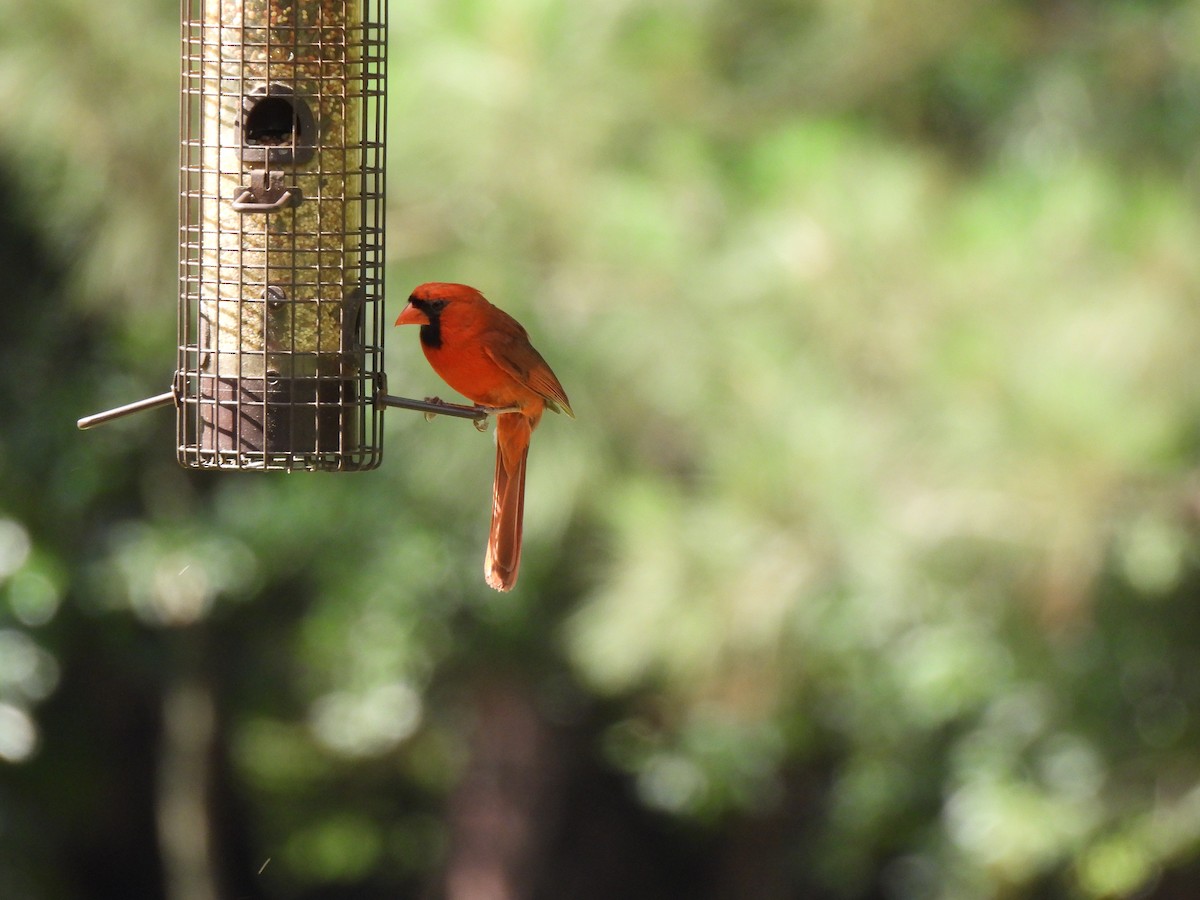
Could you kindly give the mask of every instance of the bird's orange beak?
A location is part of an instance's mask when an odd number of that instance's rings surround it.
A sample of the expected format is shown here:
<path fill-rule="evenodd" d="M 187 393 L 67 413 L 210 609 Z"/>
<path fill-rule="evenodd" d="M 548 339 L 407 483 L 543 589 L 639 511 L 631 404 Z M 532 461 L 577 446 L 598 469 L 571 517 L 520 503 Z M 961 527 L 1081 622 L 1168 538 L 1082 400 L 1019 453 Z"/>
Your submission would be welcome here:
<path fill-rule="evenodd" d="M 428 317 L 411 303 L 408 303 L 396 321 L 394 325 L 423 325 L 430 324 Z"/>

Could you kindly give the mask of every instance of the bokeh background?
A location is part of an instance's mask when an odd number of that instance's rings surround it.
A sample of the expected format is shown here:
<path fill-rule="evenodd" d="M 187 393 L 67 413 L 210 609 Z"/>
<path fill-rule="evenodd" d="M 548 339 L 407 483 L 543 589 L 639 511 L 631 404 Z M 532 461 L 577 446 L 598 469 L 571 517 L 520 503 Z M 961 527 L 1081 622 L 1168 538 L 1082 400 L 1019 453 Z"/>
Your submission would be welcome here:
<path fill-rule="evenodd" d="M 1185 0 L 611 0 L 411 0 L 391 5 L 388 273 L 392 315 L 421 280 L 468 281 L 523 321 L 567 388 L 579 418 L 546 417 L 532 449 L 521 585 L 502 597 L 481 581 L 493 447 L 467 423 L 389 411 L 384 468 L 368 475 L 191 475 L 175 465 L 171 412 L 151 412 L 80 434 L 77 417 L 166 390 L 174 363 L 178 32 L 177 5 L 147 0 L 0 0 L 0 896 L 25 900 L 306 900 L 592 898 L 1193 898 L 1200 895 L 1200 376 L 1200 6 Z M 412 397 L 442 392 L 408 330 L 388 335 L 390 389 Z"/>

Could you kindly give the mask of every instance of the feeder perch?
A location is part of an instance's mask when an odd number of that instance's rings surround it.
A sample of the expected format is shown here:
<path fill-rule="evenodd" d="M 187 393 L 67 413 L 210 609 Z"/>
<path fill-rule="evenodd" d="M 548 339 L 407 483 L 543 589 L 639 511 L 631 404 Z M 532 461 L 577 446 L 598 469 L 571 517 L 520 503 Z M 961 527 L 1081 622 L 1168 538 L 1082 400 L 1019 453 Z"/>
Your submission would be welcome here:
<path fill-rule="evenodd" d="M 177 411 L 177 458 L 186 468 L 215 469 L 359 471 L 378 467 L 382 454 L 382 411 L 388 405 L 483 420 L 482 409 L 388 396 L 383 364 L 386 0 L 182 0 L 178 338 L 176 371 L 171 391 L 78 421 L 85 428 L 145 409 L 174 404 Z"/>

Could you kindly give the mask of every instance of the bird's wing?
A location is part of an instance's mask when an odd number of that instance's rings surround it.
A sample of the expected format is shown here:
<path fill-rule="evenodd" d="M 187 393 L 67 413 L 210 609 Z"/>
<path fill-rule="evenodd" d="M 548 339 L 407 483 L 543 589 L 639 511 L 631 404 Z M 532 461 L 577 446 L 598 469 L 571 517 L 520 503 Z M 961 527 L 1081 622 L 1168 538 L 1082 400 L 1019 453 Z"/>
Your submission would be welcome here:
<path fill-rule="evenodd" d="M 529 342 L 526 332 L 515 320 L 511 320 L 519 331 L 506 329 L 493 331 L 484 347 L 489 357 L 503 370 L 522 384 L 542 397 L 550 408 L 557 412 L 563 412 L 575 418 L 563 388 L 545 360 Z"/>

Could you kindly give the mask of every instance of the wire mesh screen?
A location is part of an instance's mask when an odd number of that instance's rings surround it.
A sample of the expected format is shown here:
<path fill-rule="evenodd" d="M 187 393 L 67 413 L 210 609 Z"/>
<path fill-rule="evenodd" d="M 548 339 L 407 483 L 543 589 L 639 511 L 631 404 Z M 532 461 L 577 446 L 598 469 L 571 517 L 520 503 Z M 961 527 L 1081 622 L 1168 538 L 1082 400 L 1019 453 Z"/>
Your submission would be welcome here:
<path fill-rule="evenodd" d="M 386 0 L 183 0 L 179 338 L 177 373 L 179 462 L 197 468 L 348 471 L 375 468 L 382 458 L 381 407 L 375 400 L 383 391 L 383 289 Z"/>

